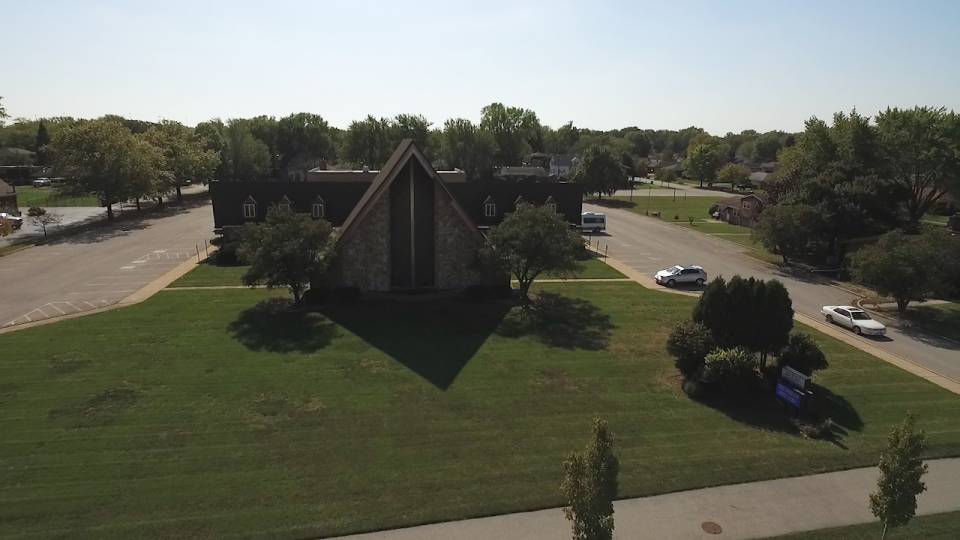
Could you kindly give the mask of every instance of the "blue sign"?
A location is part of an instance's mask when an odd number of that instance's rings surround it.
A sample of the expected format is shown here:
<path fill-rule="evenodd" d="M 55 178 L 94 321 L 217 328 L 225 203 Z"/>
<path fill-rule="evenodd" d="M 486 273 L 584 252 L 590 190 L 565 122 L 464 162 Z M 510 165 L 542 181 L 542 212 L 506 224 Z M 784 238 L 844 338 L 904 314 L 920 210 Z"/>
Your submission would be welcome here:
<path fill-rule="evenodd" d="M 798 409 L 801 407 L 802 398 L 802 394 L 793 388 L 784 384 L 778 383 L 776 387 L 776 396 L 787 403 Z"/>

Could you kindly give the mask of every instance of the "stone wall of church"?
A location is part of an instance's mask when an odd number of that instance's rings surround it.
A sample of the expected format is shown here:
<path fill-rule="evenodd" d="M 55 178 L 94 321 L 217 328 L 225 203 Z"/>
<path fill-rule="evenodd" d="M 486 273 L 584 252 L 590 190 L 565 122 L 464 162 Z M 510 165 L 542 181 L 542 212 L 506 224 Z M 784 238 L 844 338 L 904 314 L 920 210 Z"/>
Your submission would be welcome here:
<path fill-rule="evenodd" d="M 437 185 L 435 194 L 436 244 L 436 285 L 438 289 L 459 289 L 478 284 L 493 284 L 493 280 L 481 270 L 477 254 L 482 242 L 478 235 L 468 227 L 457 213 L 448 194 Z"/>
<path fill-rule="evenodd" d="M 362 290 L 379 291 L 389 291 L 391 283 L 390 254 L 390 235 L 389 194 L 378 200 L 363 219 L 355 226 L 348 239 L 339 247 L 333 273 L 334 277 L 332 285 L 336 287 L 356 287 Z"/>

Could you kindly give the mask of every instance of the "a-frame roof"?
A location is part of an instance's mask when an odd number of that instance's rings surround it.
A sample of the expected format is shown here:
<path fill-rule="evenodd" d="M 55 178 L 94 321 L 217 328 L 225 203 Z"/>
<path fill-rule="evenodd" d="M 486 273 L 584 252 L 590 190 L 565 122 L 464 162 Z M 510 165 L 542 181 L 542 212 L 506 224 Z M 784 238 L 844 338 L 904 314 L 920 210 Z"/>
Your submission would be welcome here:
<path fill-rule="evenodd" d="M 448 197 L 456 213 L 476 235 L 483 237 L 469 216 L 461 207 L 446 185 L 412 139 L 403 139 L 373 180 L 370 186 L 350 213 L 340 229 L 337 239 L 338 243 L 347 238 L 354 227 L 365 218 L 376 202 L 387 193 L 390 186 L 407 163 L 412 159 L 418 160 L 421 166 Z"/>

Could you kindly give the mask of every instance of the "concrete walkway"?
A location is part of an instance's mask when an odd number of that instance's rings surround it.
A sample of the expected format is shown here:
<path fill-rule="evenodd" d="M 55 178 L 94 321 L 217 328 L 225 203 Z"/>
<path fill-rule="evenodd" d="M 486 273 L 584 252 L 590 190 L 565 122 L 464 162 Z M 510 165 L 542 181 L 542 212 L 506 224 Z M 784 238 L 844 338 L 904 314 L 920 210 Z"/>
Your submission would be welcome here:
<path fill-rule="evenodd" d="M 876 487 L 877 469 L 873 467 L 808 476 L 716 487 L 641 498 L 620 500 L 615 503 L 615 539 L 737 539 L 760 538 L 803 531 L 863 523 L 875 520 L 868 508 L 868 496 Z M 459 540 L 514 539 L 547 540 L 570 538 L 570 527 L 559 508 L 443 523 L 343 537 L 353 540 L 434 540 L 455 538 Z M 918 498 L 918 515 L 960 510 L 960 458 L 927 461 L 930 471 L 924 478 L 928 490 Z M 720 534 L 709 534 L 704 529 L 719 526 Z"/>

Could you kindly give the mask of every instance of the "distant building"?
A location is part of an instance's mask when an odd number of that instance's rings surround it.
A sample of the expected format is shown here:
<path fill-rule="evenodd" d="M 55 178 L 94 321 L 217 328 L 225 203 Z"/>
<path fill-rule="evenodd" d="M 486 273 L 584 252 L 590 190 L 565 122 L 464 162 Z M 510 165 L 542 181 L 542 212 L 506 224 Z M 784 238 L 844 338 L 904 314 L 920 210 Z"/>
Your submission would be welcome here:
<path fill-rule="evenodd" d="M 516 182 L 543 182 L 548 180 L 550 175 L 544 168 L 537 166 L 507 166 L 498 168 L 495 176 L 505 180 Z"/>
<path fill-rule="evenodd" d="M 20 215 L 18 207 L 17 193 L 14 187 L 2 180 L 0 180 L 0 212 L 16 215 Z"/>
<path fill-rule="evenodd" d="M 330 222 L 337 230 L 337 256 L 327 276 L 332 287 L 354 287 L 372 291 L 461 289 L 472 285 L 502 283 L 506 276 L 491 276 L 478 264 L 477 255 L 487 229 L 498 224 L 522 203 L 551 207 L 571 224 L 579 223 L 582 204 L 581 186 L 563 182 L 505 182 L 501 180 L 467 182 L 463 171 L 435 171 L 416 144 L 409 139 L 402 142 L 379 171 L 341 171 L 316 168 L 307 171 L 305 180 L 257 181 L 217 181 L 210 184 L 216 232 L 229 238 L 245 223 L 263 221 L 270 206 L 283 206 Z"/>
<path fill-rule="evenodd" d="M 727 198 L 716 202 L 710 210 L 710 213 L 718 219 L 734 225 L 753 226 L 764 208 L 769 204 L 765 196 L 755 193 L 749 195 Z"/>
<path fill-rule="evenodd" d="M 534 153 L 529 158 L 529 165 L 539 167 L 545 170 L 548 176 L 556 178 L 569 178 L 576 161 L 572 156 L 560 154 Z"/>

